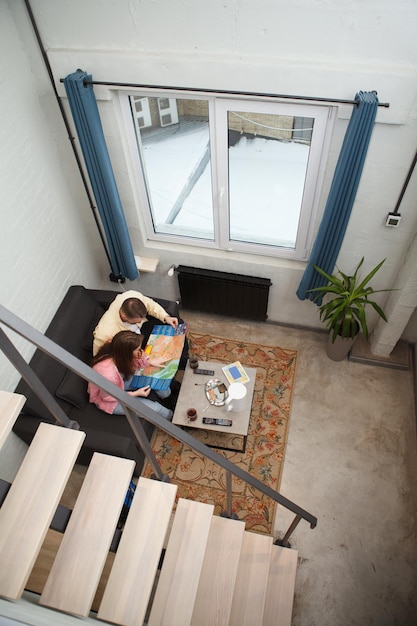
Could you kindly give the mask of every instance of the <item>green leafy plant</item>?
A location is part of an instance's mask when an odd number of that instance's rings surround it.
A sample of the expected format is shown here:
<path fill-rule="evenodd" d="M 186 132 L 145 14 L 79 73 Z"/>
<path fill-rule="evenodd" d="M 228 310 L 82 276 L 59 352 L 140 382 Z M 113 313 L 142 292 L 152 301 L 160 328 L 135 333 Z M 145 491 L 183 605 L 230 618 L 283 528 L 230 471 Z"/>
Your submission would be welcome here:
<path fill-rule="evenodd" d="M 370 304 L 383 320 L 387 321 L 385 313 L 377 303 L 369 298 L 372 294 L 390 291 L 392 289 L 375 290 L 367 285 L 386 260 L 382 261 L 361 281 L 357 273 L 365 260 L 363 256 L 352 276 L 346 275 L 337 268 L 338 275 L 329 275 L 318 266 L 314 265 L 316 271 L 328 280 L 327 285 L 310 289 L 309 292 L 316 292 L 316 300 L 328 294 L 333 294 L 333 298 L 320 306 L 320 318 L 330 330 L 333 343 L 339 335 L 344 338 L 353 338 L 362 330 L 364 337 L 368 339 L 369 334 L 366 317 L 365 307 Z"/>

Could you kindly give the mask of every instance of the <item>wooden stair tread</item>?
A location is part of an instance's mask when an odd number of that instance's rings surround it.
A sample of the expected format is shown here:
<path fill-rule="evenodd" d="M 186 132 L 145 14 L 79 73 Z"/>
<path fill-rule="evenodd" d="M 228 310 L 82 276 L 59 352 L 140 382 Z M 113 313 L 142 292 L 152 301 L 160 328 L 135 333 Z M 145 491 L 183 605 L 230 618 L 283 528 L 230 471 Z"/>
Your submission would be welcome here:
<path fill-rule="evenodd" d="M 214 516 L 212 520 L 208 541 L 191 622 L 192 626 L 228 626 L 240 555 L 245 528 L 245 522 Z"/>
<path fill-rule="evenodd" d="M 15 600 L 19 599 L 41 547 L 49 526 L 85 437 L 85 433 L 48 424 L 41 422 L 12 485 L 0 510 L 0 596 Z"/>
<path fill-rule="evenodd" d="M 65 533 L 40 600 L 40 604 L 62 611 L 81 616 L 88 616 L 106 559 L 108 552 L 135 465 L 135 461 L 98 453 L 94 453 Z"/>
<path fill-rule="evenodd" d="M 109 578 L 98 613 L 98 618 L 109 622 L 126 626 L 142 626 L 147 608 L 171 516 L 177 490 L 176 485 L 140 477 L 138 482 L 132 504 L 127 519 Z"/>
<path fill-rule="evenodd" d="M 298 561 L 298 552 L 295 550 L 273 545 L 272 549 L 265 606 L 264 617 L 262 626 L 291 626 L 294 595 L 296 574 Z"/>
<path fill-rule="evenodd" d="M 270 562 L 273 537 L 245 531 L 242 546 L 230 618 L 230 626 L 252 626 L 256 624 L 262 624 Z"/>
<path fill-rule="evenodd" d="M 23 395 L 0 390 L 0 449 L 1 449 L 27 399 Z"/>
<path fill-rule="evenodd" d="M 214 506 L 180 498 L 177 505 L 174 519 L 158 584 L 148 622 L 148 626 L 188 626 L 191 622 L 192 614 L 209 533 L 214 510 Z"/>

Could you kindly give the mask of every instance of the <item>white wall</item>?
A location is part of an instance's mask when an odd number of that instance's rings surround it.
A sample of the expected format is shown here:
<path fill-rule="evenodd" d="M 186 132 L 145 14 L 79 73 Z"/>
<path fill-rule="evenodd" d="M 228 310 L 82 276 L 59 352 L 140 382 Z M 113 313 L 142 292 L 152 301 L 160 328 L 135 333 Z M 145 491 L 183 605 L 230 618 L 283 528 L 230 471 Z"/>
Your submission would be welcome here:
<path fill-rule="evenodd" d="M 417 146 L 416 66 L 417 54 L 417 5 L 414 0 L 385 1 L 307 0 L 117 0 L 30 0 L 60 95 L 65 95 L 60 79 L 81 67 L 96 80 L 294 94 L 350 99 L 360 90 L 377 90 L 381 102 L 390 102 L 390 108 L 380 108 L 355 205 L 337 265 L 349 272 L 364 254 L 366 258 L 365 272 L 386 256 L 387 262 L 372 284 L 377 288 L 392 287 L 416 230 L 416 174 L 412 178 L 401 207 L 403 218 L 398 230 L 384 227 L 386 214 L 394 208 Z M 1 0 L 0 5 L 2 95 L 0 110 L 6 120 L 0 165 L 3 178 L 10 183 L 2 192 L 2 233 L 8 233 L 2 252 L 18 268 L 12 273 L 1 273 L 2 302 L 41 329 L 45 327 L 70 283 L 111 287 L 107 266 L 58 111 L 22 0 Z M 176 279 L 165 276 L 170 263 L 180 263 L 272 278 L 268 319 L 319 328 L 317 309 L 311 302 L 299 302 L 295 293 L 305 267 L 303 263 L 232 253 L 149 243 L 143 238 L 143 224 L 132 187 L 129 165 L 124 156 L 124 139 L 116 96 L 104 87 L 96 87 L 96 93 L 112 159 L 136 254 L 160 259 L 157 275 L 145 275 L 130 285 L 154 296 L 179 297 Z M 316 225 L 317 229 L 351 109 L 341 106 L 336 120 Z M 412 322 L 406 332 L 410 340 L 417 340 L 417 322 Z M 34 78 L 41 79 L 40 87 L 34 85 Z M 7 217 L 5 207 L 13 208 Z"/>
<path fill-rule="evenodd" d="M 386 215 L 395 205 L 417 145 L 416 112 L 416 74 L 417 44 L 414 29 L 417 18 L 417 7 L 414 0 L 396 2 L 292 1 L 249 0 L 229 2 L 196 0 L 144 1 L 97 1 L 67 3 L 63 0 L 34 0 L 32 4 L 60 92 L 64 96 L 60 79 L 79 67 L 92 74 L 96 80 L 308 95 L 352 99 L 358 90 L 377 90 L 381 101 L 391 103 L 388 109 L 380 108 L 357 198 L 339 260 L 341 268 L 349 272 L 364 254 L 366 258 L 365 271 L 387 256 L 386 264 L 373 283 L 376 288 L 392 286 L 416 229 L 416 220 L 413 201 L 416 184 L 415 175 L 401 207 L 403 218 L 399 230 L 384 227 Z M 318 327 L 317 308 L 309 302 L 298 302 L 295 292 L 304 269 L 304 263 L 290 263 L 268 258 L 150 243 L 141 235 L 144 231 L 123 150 L 123 135 L 116 97 L 104 87 L 95 87 L 103 122 L 136 254 L 159 258 L 160 266 L 158 276 L 142 275 L 140 288 L 155 295 L 178 296 L 176 279 L 167 280 L 164 273 L 172 262 L 270 277 L 272 284 L 268 319 Z M 334 132 L 316 228 L 320 218 L 351 108 L 341 106 Z"/>
<path fill-rule="evenodd" d="M 71 283 L 88 286 L 97 286 L 105 270 L 100 245 L 88 206 L 72 163 L 71 151 L 53 94 L 43 71 L 38 74 L 44 78 L 38 86 L 19 34 L 16 29 L 7 2 L 0 0 L 0 182 L 0 205 L 1 217 L 0 240 L 1 267 L 0 280 L 0 303 L 39 330 L 44 331 Z M 19 377 L 4 356 L 0 353 L 0 388 L 12 391 Z M 26 358 L 32 352 L 32 347 L 22 341 L 17 342 Z M 70 186 L 76 185 L 80 200 L 76 201 Z"/>

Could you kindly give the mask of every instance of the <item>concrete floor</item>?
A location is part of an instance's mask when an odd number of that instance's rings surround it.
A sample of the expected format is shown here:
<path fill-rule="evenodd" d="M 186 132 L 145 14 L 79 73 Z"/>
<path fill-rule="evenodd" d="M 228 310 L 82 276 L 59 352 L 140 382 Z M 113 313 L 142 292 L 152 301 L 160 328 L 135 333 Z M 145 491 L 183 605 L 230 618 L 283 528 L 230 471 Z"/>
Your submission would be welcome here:
<path fill-rule="evenodd" d="M 280 493 L 318 517 L 318 526 L 313 530 L 302 520 L 292 536 L 290 545 L 300 552 L 292 626 L 411 626 L 417 624 L 417 453 L 413 372 L 349 361 L 333 362 L 326 355 L 327 334 L 262 323 L 232 320 L 189 311 L 181 311 L 191 331 L 229 337 L 255 343 L 279 346 L 299 350 L 299 355 L 288 442 Z M 283 536 L 294 517 L 279 507 L 275 523 L 275 536 Z"/>
<path fill-rule="evenodd" d="M 327 334 L 262 323 L 235 320 L 182 310 L 191 331 L 229 337 L 255 343 L 280 346 L 298 350 L 299 355 L 288 442 L 281 486 L 282 494 L 318 518 L 318 526 L 313 530 L 302 520 L 292 536 L 291 544 L 300 554 L 292 626 L 415 626 L 417 622 L 417 463 L 416 424 L 414 401 L 415 378 L 412 371 L 371 365 L 347 360 L 335 363 L 326 356 Z M 18 459 L 19 455 L 14 446 L 9 455 L 4 445 L 0 459 L 0 475 L 7 480 L 13 480 L 14 467 L 9 458 Z M 280 507 L 276 514 L 275 537 L 282 537 L 294 517 Z"/>

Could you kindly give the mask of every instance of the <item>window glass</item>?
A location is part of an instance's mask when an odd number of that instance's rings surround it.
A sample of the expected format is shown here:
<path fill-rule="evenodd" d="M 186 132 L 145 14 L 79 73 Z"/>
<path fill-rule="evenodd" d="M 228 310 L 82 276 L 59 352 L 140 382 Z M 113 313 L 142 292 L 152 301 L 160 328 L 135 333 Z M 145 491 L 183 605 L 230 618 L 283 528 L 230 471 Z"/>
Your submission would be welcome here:
<path fill-rule="evenodd" d="M 154 231 L 160 234 L 179 233 L 185 236 L 214 240 L 214 228 L 212 198 L 211 165 L 209 130 L 208 101 L 167 98 L 147 98 L 152 118 L 152 125 L 146 128 L 136 127 L 143 172 L 146 183 Z"/>
<path fill-rule="evenodd" d="M 309 154 L 309 142 L 300 143 L 293 140 L 294 117 L 278 115 L 236 111 L 228 111 L 229 208 L 230 216 L 230 239 L 244 242 L 257 243 L 275 246 L 295 247 L 301 208 Z M 311 127 L 315 120 L 310 120 Z"/>
<path fill-rule="evenodd" d="M 149 238 L 210 247 L 302 259 L 307 258 L 312 218 L 319 196 L 322 164 L 325 159 L 326 133 L 329 127 L 329 107 L 282 103 L 242 98 L 238 99 L 216 96 L 194 95 L 184 98 L 170 94 L 120 95 L 126 100 L 135 131 L 133 162 L 137 163 L 138 183 Z"/>

